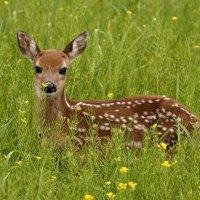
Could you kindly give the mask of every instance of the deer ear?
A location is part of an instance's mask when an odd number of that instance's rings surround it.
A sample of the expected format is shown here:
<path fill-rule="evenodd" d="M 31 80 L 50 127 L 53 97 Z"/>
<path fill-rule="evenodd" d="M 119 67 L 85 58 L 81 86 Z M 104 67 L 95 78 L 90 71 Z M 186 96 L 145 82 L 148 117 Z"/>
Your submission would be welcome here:
<path fill-rule="evenodd" d="M 26 33 L 24 32 L 17 32 L 17 36 L 18 42 L 19 47 L 23 55 L 28 58 L 32 63 L 35 57 L 40 51 L 40 50 L 33 38 Z"/>
<path fill-rule="evenodd" d="M 72 61 L 76 58 L 81 55 L 86 47 L 88 38 L 89 37 L 89 33 L 88 32 L 84 32 L 81 34 L 68 44 L 63 51 L 65 53 L 69 56 L 70 60 Z"/>

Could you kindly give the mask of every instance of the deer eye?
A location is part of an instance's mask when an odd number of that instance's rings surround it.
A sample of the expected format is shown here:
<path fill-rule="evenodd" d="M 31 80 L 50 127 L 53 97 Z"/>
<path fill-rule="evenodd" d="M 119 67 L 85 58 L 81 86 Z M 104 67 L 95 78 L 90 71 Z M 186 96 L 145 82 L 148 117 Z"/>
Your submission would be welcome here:
<path fill-rule="evenodd" d="M 66 74 L 67 69 L 68 68 L 64 67 L 59 70 L 59 74 L 64 75 Z"/>
<path fill-rule="evenodd" d="M 35 66 L 35 70 L 36 74 L 42 73 L 42 68 L 38 66 Z"/>

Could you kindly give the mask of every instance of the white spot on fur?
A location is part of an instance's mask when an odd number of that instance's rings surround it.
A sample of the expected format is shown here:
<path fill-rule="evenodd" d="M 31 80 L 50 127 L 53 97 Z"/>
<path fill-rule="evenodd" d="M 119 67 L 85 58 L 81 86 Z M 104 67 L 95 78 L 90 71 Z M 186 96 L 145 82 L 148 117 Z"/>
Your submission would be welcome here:
<path fill-rule="evenodd" d="M 103 115 L 106 117 L 110 116 L 106 113 Z"/>
<path fill-rule="evenodd" d="M 161 108 L 162 112 L 165 113 L 166 111 L 166 109 L 165 108 Z"/>
<path fill-rule="evenodd" d="M 113 119 L 116 117 L 114 115 L 110 115 L 110 118 Z"/>
<path fill-rule="evenodd" d="M 128 120 L 133 121 L 133 118 L 129 116 L 128 119 Z"/>
<path fill-rule="evenodd" d="M 135 129 L 140 130 L 144 130 L 145 129 L 144 125 L 138 124 L 139 125 L 134 125 Z"/>
<path fill-rule="evenodd" d="M 126 124 L 121 124 L 122 129 L 123 128 L 126 128 Z"/>
<path fill-rule="evenodd" d="M 105 130 L 106 127 L 102 125 L 100 127 L 101 130 Z"/>
<path fill-rule="evenodd" d="M 168 116 L 171 116 L 172 114 L 173 113 L 169 111 L 165 114 Z"/>
<path fill-rule="evenodd" d="M 120 122 L 119 118 L 115 118 L 116 123 L 117 122 Z"/>
<path fill-rule="evenodd" d="M 139 116 L 139 114 L 138 113 L 134 113 L 133 116 L 133 118 L 138 118 Z"/>
<path fill-rule="evenodd" d="M 84 111 L 81 113 L 87 116 L 90 114 Z"/>
<path fill-rule="evenodd" d="M 172 133 L 174 133 L 176 131 L 172 128 L 171 127 L 169 131 Z"/>
<path fill-rule="evenodd" d="M 134 141 L 134 147 L 137 149 L 141 149 L 142 147 L 142 142 L 140 141 Z"/>
<path fill-rule="evenodd" d="M 133 128 L 129 127 L 128 130 L 129 131 L 133 131 Z"/>
<path fill-rule="evenodd" d="M 78 132 L 86 132 L 86 129 L 84 128 L 78 128 L 78 130 L 77 128 Z"/>
<path fill-rule="evenodd" d="M 178 107 L 179 106 L 178 103 L 174 103 L 173 105 L 172 103 L 172 107 Z"/>
<path fill-rule="evenodd" d="M 91 119 L 94 120 L 97 118 L 95 116 L 91 116 Z"/>
<path fill-rule="evenodd" d="M 162 135 L 162 132 L 160 132 L 156 133 L 160 136 Z"/>

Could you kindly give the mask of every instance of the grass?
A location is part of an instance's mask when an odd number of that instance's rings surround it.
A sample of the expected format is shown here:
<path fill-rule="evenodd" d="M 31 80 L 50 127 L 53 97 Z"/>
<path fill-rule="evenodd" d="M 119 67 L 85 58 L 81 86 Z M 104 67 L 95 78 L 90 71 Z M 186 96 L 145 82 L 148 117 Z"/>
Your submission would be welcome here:
<path fill-rule="evenodd" d="M 71 40 L 83 31 L 90 31 L 90 37 L 87 48 L 83 56 L 73 63 L 68 78 L 66 93 L 69 98 L 82 100 L 89 99 L 106 99 L 109 92 L 113 93 L 115 98 L 136 95 L 148 94 L 165 95 L 172 97 L 188 107 L 199 115 L 200 83 L 200 46 L 199 29 L 200 5 L 198 0 L 169 0 L 165 1 L 147 0 L 127 0 L 113 1 L 82 0 L 74 1 L 40 0 L 36 1 L 14 0 L 8 0 L 8 5 L 2 0 L 0 4 L 0 36 L 1 40 L 0 51 L 0 164 L 0 199 L 83 199 L 84 194 L 91 194 L 97 199 L 107 199 L 107 193 L 112 192 L 116 194 L 115 199 L 178 199 L 182 200 L 193 199 L 200 199 L 200 149 L 197 139 L 198 132 L 191 138 L 181 141 L 177 148 L 176 152 L 170 161 L 171 167 L 166 168 L 161 165 L 169 157 L 162 151 L 158 150 L 156 143 L 149 145 L 148 135 L 144 142 L 145 151 L 139 159 L 132 152 L 122 148 L 123 144 L 120 132 L 113 135 L 115 146 L 111 143 L 105 147 L 103 154 L 97 150 L 93 141 L 77 155 L 70 146 L 63 152 L 62 156 L 56 155 L 51 147 L 40 147 L 39 130 L 34 117 L 34 90 L 33 86 L 34 74 L 31 64 L 19 53 L 16 37 L 16 32 L 20 29 L 31 34 L 37 41 L 41 49 L 50 48 L 62 49 Z M 125 183 L 129 181 L 137 182 L 137 186 L 134 192 L 128 185 L 126 190 L 116 190 L 119 183 Z M 129 169 L 126 174 L 121 174 L 119 170 L 123 166 Z M 109 186 L 104 185 L 106 181 L 112 181 Z M 119 156 L 122 161 L 115 161 Z M 177 164 L 171 164 L 176 160 Z"/>

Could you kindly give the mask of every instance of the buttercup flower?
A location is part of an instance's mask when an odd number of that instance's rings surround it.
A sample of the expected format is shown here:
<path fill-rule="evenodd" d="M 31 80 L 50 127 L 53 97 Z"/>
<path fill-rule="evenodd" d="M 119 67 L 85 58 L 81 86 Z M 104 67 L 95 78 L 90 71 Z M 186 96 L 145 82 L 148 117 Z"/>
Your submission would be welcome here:
<path fill-rule="evenodd" d="M 177 16 L 172 16 L 171 19 L 173 21 L 177 21 L 178 17 L 177 19 Z"/>
<path fill-rule="evenodd" d="M 27 104 L 30 102 L 27 100 L 25 100 L 24 103 Z"/>
<path fill-rule="evenodd" d="M 171 163 L 170 165 L 169 161 L 164 161 L 161 165 L 166 168 L 167 168 L 171 167 Z"/>
<path fill-rule="evenodd" d="M 165 150 L 167 149 L 167 144 L 163 142 L 161 142 L 158 146 L 157 144 L 158 148 Z"/>
<path fill-rule="evenodd" d="M 106 183 L 105 181 L 105 185 L 110 185 L 111 183 L 111 181 L 107 181 Z"/>
<path fill-rule="evenodd" d="M 53 175 L 52 177 L 51 175 L 51 179 L 54 181 L 58 180 L 57 179 L 57 177 Z"/>
<path fill-rule="evenodd" d="M 88 194 L 84 195 L 84 196 L 83 200 L 94 200 L 94 196 L 89 194 Z"/>
<path fill-rule="evenodd" d="M 107 96 L 108 98 L 112 99 L 113 97 L 113 93 L 108 93 Z"/>
<path fill-rule="evenodd" d="M 43 82 L 41 85 L 41 87 L 43 90 L 47 88 L 48 85 L 46 85 L 48 84 Z"/>
<path fill-rule="evenodd" d="M 126 167 L 121 167 L 120 170 L 121 175 L 122 174 L 126 174 L 128 172 L 128 168 Z"/>
<path fill-rule="evenodd" d="M 127 183 L 119 183 L 117 187 L 118 190 L 125 190 L 127 187 Z"/>
<path fill-rule="evenodd" d="M 73 108 L 77 111 L 80 111 L 81 109 L 81 107 L 80 106 L 76 106 Z"/>
<path fill-rule="evenodd" d="M 37 160 L 41 160 L 42 158 L 39 156 L 35 156 L 36 161 Z"/>
<path fill-rule="evenodd" d="M 132 11 L 128 10 L 125 12 L 129 15 L 133 14 L 132 13 Z"/>
<path fill-rule="evenodd" d="M 108 194 L 107 192 L 107 197 L 110 199 L 114 199 L 116 195 L 117 194 L 112 193 L 114 192 L 109 192 Z"/>
<path fill-rule="evenodd" d="M 195 49 L 199 49 L 200 47 L 199 45 L 193 45 L 191 46 Z"/>
<path fill-rule="evenodd" d="M 8 5 L 9 2 L 6 0 L 4 0 L 4 4 L 7 5 Z"/>
<path fill-rule="evenodd" d="M 132 190 L 135 190 L 137 185 L 137 183 L 132 181 L 130 181 L 129 180 L 128 185 Z"/>

